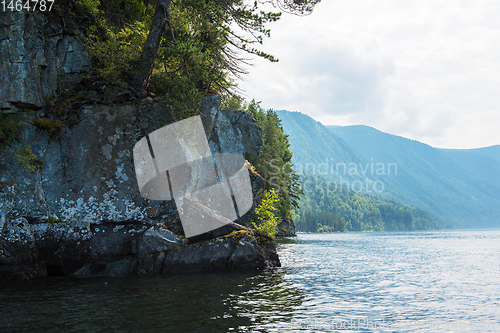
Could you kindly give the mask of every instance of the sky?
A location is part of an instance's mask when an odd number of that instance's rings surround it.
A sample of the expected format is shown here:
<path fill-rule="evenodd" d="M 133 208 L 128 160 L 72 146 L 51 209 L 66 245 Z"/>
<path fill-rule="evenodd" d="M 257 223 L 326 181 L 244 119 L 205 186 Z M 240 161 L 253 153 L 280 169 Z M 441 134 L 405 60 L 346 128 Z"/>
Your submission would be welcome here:
<path fill-rule="evenodd" d="M 325 125 L 368 125 L 385 132 L 416 140 L 440 148 L 475 148 L 500 144 L 500 31 L 500 1 L 496 0 L 419 0 L 322 0 L 310 16 L 302 17 L 284 14 L 280 21 L 267 25 L 271 30 L 271 38 L 265 38 L 261 49 L 279 58 L 278 64 L 254 57 L 248 75 L 238 84 L 247 99 L 255 98 L 266 109 L 297 111 L 304 113 Z"/>

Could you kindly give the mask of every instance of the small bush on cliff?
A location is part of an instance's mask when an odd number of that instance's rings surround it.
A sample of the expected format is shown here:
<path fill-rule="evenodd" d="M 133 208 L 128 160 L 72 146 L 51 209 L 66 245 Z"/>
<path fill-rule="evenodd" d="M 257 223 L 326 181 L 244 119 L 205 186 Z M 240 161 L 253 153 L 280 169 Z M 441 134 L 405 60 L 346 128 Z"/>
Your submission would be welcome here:
<path fill-rule="evenodd" d="M 14 152 L 14 156 L 17 160 L 17 163 L 21 164 L 25 169 L 31 171 L 35 171 L 40 170 L 42 165 L 43 165 L 43 161 L 42 160 L 37 158 L 32 151 L 30 145 L 28 145 L 21 147 L 15 154 Z"/>
<path fill-rule="evenodd" d="M 64 126 L 64 122 L 60 120 L 56 120 L 42 117 L 34 120 L 32 122 L 33 125 L 43 130 L 49 131 L 52 132 L 59 130 Z"/>
<path fill-rule="evenodd" d="M 273 189 L 265 192 L 264 198 L 262 200 L 260 206 L 256 209 L 255 213 L 256 217 L 259 222 L 258 226 L 255 222 L 252 222 L 254 228 L 260 233 L 270 237 L 274 238 L 278 231 L 278 226 L 281 220 L 280 218 L 276 216 L 276 212 L 275 205 L 279 200 L 278 196 Z"/>
<path fill-rule="evenodd" d="M 83 13 L 93 15 L 97 15 L 99 12 L 98 6 L 100 6 L 100 1 L 98 0 L 76 0 L 75 3 L 76 5 Z"/>
<path fill-rule="evenodd" d="M 20 126 L 21 126 L 22 122 L 26 118 L 22 115 L 17 113 L 6 113 L 0 112 L 0 152 L 8 147 L 18 134 Z"/>

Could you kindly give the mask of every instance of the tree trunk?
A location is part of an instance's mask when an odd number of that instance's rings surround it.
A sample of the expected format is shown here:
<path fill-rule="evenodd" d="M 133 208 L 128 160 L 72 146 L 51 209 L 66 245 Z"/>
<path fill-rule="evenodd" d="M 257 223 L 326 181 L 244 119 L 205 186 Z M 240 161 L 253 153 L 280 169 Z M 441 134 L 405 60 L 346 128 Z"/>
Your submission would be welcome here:
<path fill-rule="evenodd" d="M 132 80 L 135 87 L 141 94 L 146 95 L 147 91 L 148 83 L 152 73 L 156 56 L 161 40 L 163 33 L 165 32 L 167 23 L 170 18 L 169 11 L 171 0 L 158 0 L 154 15 L 152 21 L 150 31 L 146 41 L 142 48 L 142 52 L 138 61 L 132 74 L 134 76 Z"/>

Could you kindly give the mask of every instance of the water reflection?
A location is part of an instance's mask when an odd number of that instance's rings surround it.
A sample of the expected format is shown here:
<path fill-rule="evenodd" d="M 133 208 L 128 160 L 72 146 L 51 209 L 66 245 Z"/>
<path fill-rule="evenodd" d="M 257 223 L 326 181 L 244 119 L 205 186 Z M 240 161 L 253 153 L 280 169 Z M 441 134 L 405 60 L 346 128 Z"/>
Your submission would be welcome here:
<path fill-rule="evenodd" d="M 451 327 L 461 320 L 471 323 L 487 322 L 490 330 L 484 325 L 471 331 L 498 331 L 500 314 L 500 231 L 438 231 L 432 232 L 388 233 L 310 234 L 279 241 L 278 248 L 283 267 L 272 271 L 174 276 L 165 278 L 95 279 L 79 279 L 57 278 L 20 283 L 5 283 L 0 286 L 0 332 L 44 332 L 51 331 L 114 332 L 296 332 L 339 332 L 346 331 L 331 324 L 363 320 L 378 324 L 403 325 L 402 328 L 380 329 L 353 329 L 357 331 L 417 332 L 460 331 Z M 405 327 L 414 323 L 427 326 Z M 429 325 L 440 322 L 438 328 Z"/>
<path fill-rule="evenodd" d="M 300 323 L 300 328 L 293 326 L 294 331 L 319 332 L 342 332 L 334 324 L 344 322 L 369 322 L 378 325 L 393 325 L 392 328 L 365 328 L 358 331 L 422 332 L 435 331 L 458 331 L 452 328 L 459 324 L 467 325 L 468 331 L 498 331 L 500 314 L 498 303 L 500 299 L 500 256 L 500 230 L 452 231 L 382 233 L 316 234 L 301 234 L 295 245 L 285 250 L 290 252 L 282 257 L 282 265 L 291 269 L 287 278 L 298 283 L 299 287 L 307 296 L 302 305 L 308 308 L 306 312 L 296 311 L 293 322 Z"/>
<path fill-rule="evenodd" d="M 0 322 L 3 332 L 34 331 L 139 332 L 195 332 L 259 331 L 263 327 L 285 321 L 290 321 L 294 312 L 303 303 L 304 295 L 291 281 L 285 279 L 286 268 L 272 271 L 237 273 L 206 274 L 174 276 L 163 278 L 131 278 L 127 279 L 107 278 L 88 279 L 52 278 L 22 283 L 6 283 L 1 288 L 0 303 L 2 307 Z"/>

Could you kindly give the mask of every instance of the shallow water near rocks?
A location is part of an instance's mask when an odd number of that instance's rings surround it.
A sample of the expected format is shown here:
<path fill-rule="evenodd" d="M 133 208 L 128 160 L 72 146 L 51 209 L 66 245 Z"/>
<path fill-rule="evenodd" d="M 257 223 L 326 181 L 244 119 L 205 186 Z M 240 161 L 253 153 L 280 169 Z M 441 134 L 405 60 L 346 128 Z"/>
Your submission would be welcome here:
<path fill-rule="evenodd" d="M 5 332 L 51 332 L 55 331 L 108 332 L 280 332 L 293 331 L 316 332 L 373 332 L 500 331 L 500 230 L 482 230 L 478 231 L 453 231 L 374 233 L 302 234 L 292 239 L 279 240 L 278 249 L 283 267 L 278 269 L 258 272 L 205 274 L 150 278 L 103 278 L 83 279 L 55 277 L 27 282 L 5 283 L 0 284 L 0 331 Z"/>

